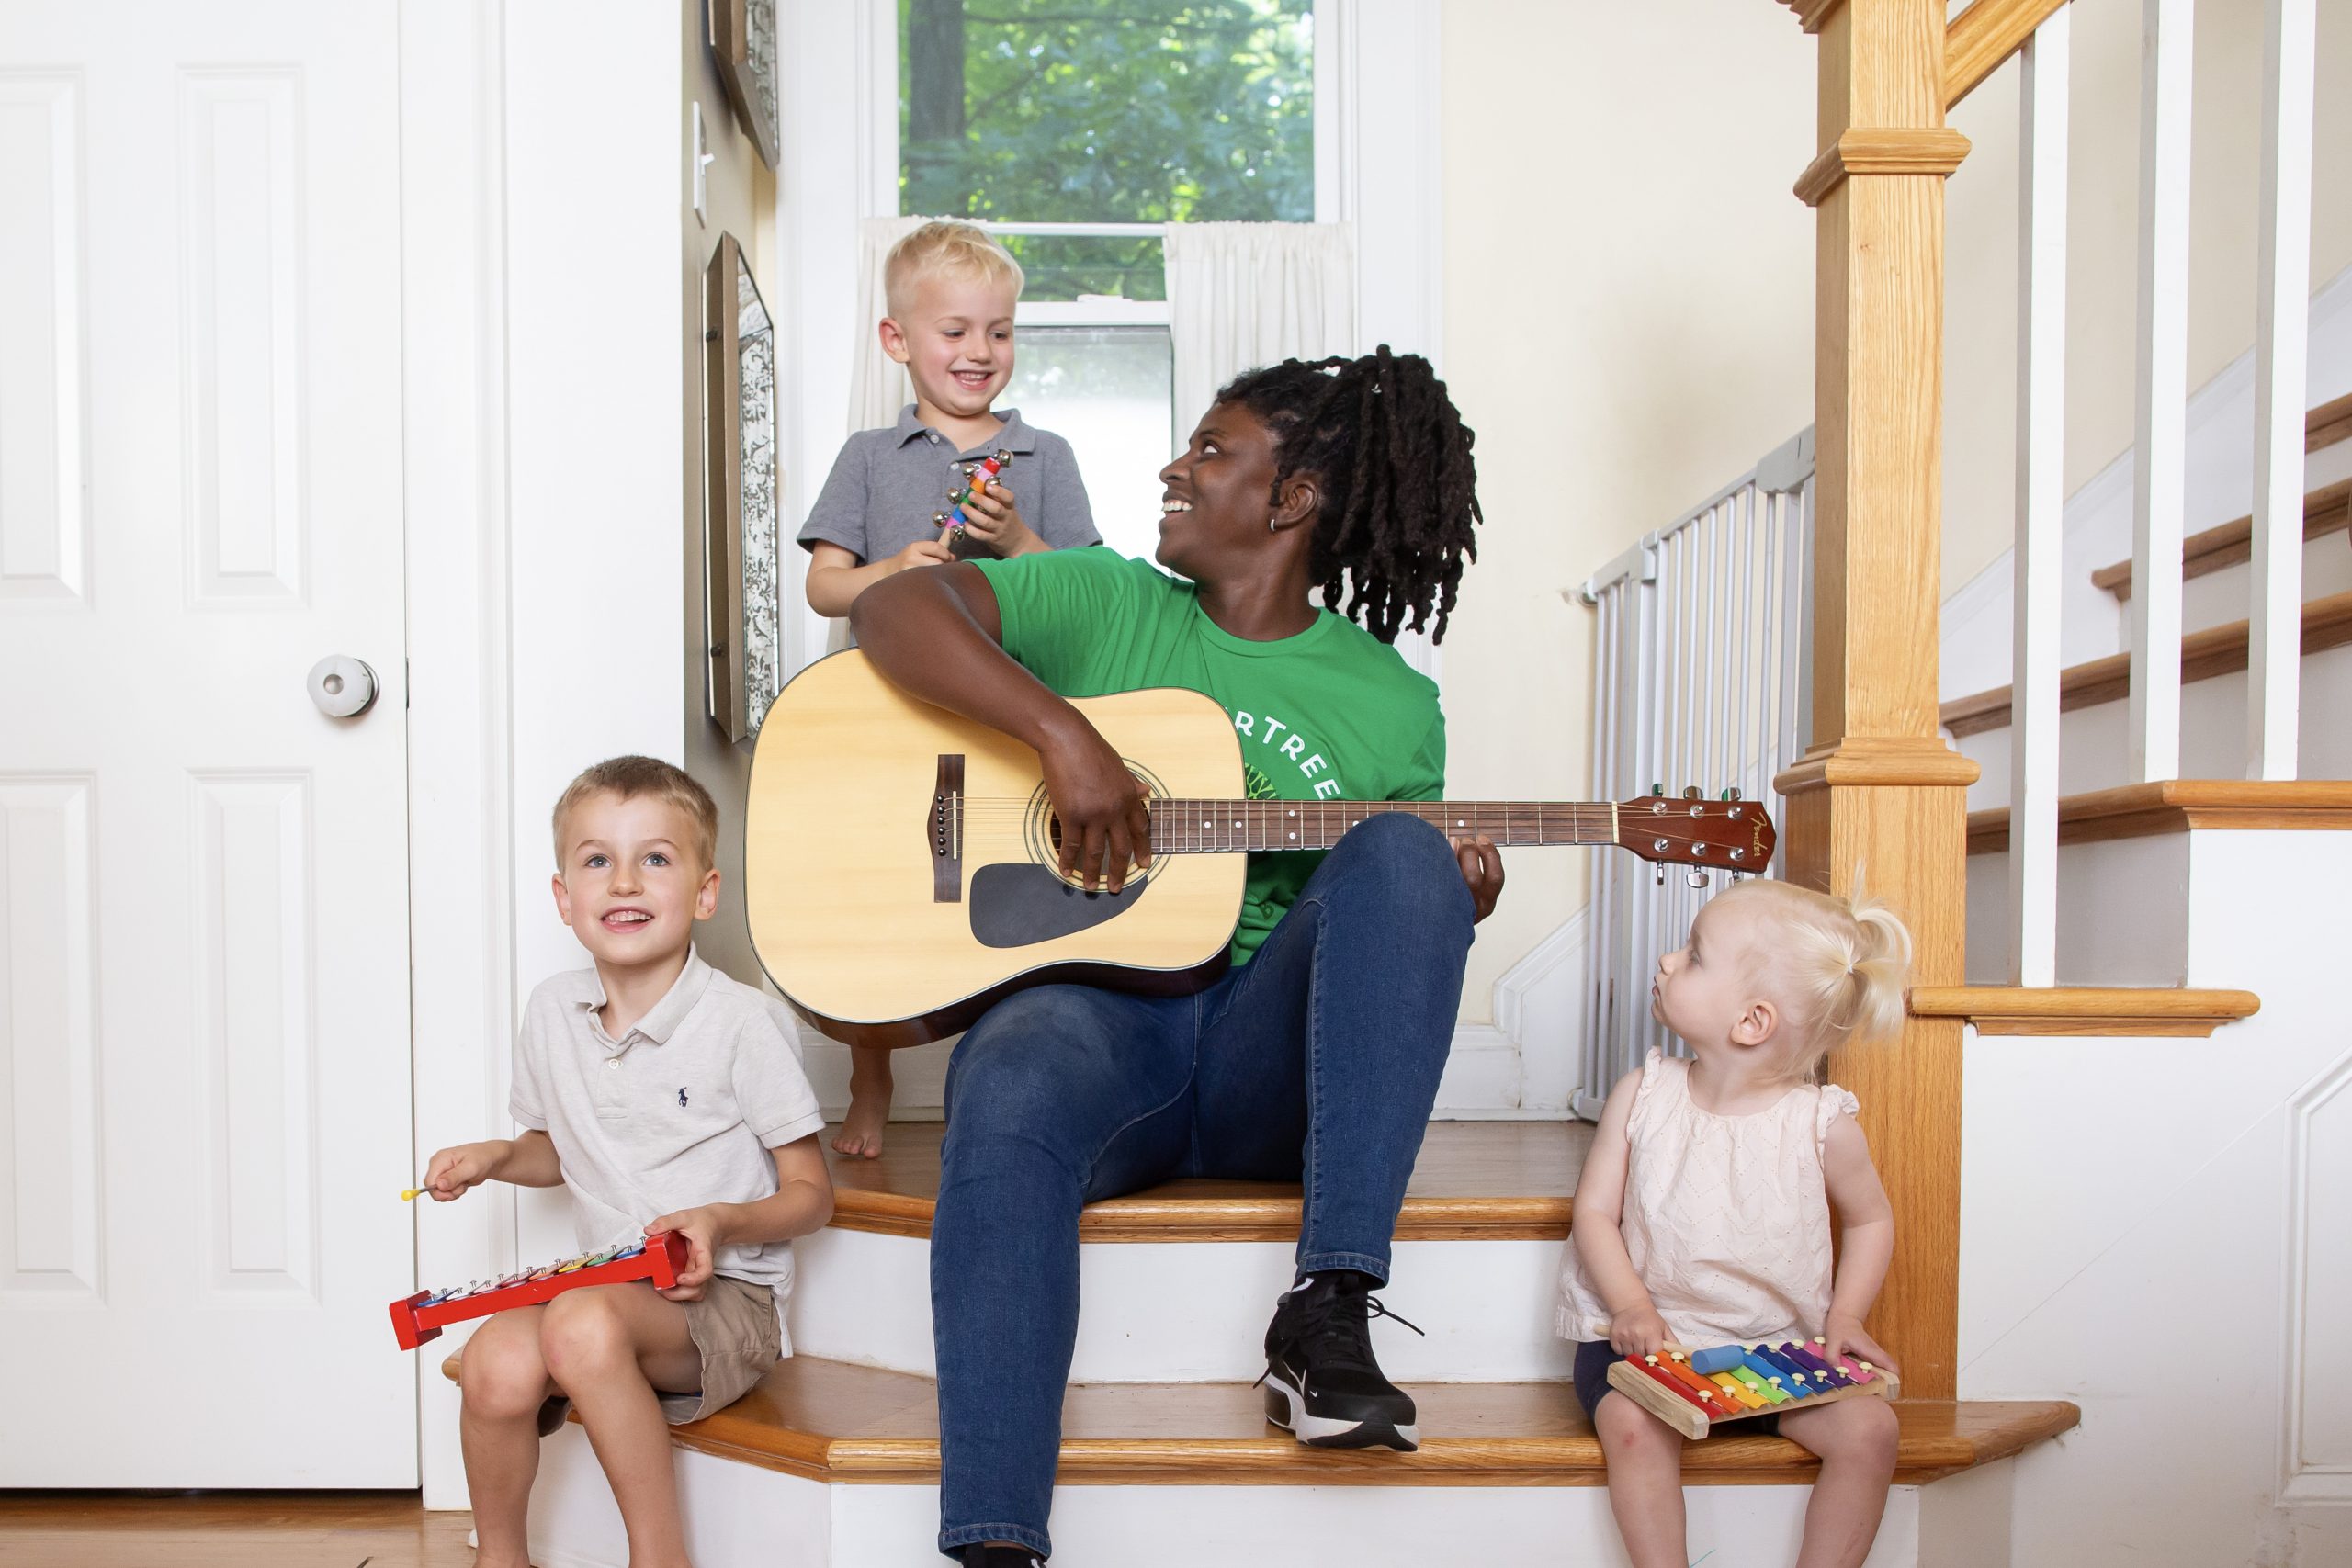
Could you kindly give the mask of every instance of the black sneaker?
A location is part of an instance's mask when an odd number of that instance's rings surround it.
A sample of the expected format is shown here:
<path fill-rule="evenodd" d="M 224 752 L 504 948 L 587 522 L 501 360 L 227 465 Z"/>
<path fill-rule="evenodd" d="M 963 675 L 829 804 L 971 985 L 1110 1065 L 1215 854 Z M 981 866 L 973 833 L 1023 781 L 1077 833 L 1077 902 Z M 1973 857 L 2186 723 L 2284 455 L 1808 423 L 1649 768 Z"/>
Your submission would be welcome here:
<path fill-rule="evenodd" d="M 1418 1449 L 1417 1412 L 1413 1400 L 1386 1379 L 1374 1357 L 1368 1332 L 1369 1315 L 1387 1316 L 1419 1334 L 1418 1327 L 1392 1314 L 1370 1293 L 1375 1280 L 1359 1271 L 1338 1270 L 1304 1279 L 1281 1297 L 1266 1338 L 1267 1371 L 1261 1381 L 1267 1418 L 1310 1446 L 1350 1449 L 1383 1446 L 1408 1452 Z"/>
<path fill-rule="evenodd" d="M 964 1568 L 1044 1568 L 1044 1561 L 1025 1548 L 976 1543 L 964 1548 L 962 1558 Z"/>

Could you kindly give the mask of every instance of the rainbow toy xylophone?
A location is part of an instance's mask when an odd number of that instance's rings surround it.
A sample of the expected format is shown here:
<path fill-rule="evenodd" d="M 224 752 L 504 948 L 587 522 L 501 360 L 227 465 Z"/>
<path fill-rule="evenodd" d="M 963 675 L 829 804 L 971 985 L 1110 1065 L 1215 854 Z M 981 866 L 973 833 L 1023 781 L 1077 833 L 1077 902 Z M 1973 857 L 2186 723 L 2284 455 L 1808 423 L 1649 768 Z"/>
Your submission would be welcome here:
<path fill-rule="evenodd" d="M 579 1286 L 618 1283 L 642 1279 L 663 1290 L 674 1285 L 690 1255 L 685 1237 L 674 1231 L 662 1231 L 638 1241 L 523 1270 L 502 1279 L 440 1292 L 423 1292 L 390 1303 L 390 1311 L 396 1337 L 401 1349 L 412 1349 L 439 1336 L 444 1325 L 516 1307 L 537 1304 Z"/>
<path fill-rule="evenodd" d="M 1722 1346 L 1693 1352 L 1671 1345 L 1659 1353 L 1613 1363 L 1609 1370 L 1609 1384 L 1690 1438 L 1703 1438 L 1717 1424 L 1768 1413 L 1778 1414 L 1857 1397 L 1896 1398 L 1900 1383 L 1892 1372 L 1842 1355 L 1829 1361 L 1826 1342 L 1818 1337 L 1809 1342 Z"/>
<path fill-rule="evenodd" d="M 1001 469 L 1009 466 L 1014 455 L 1009 450 L 1000 449 L 977 464 L 966 466 L 967 483 L 960 490 L 948 493 L 949 510 L 933 514 L 933 526 L 960 531 L 969 521 L 962 510 L 962 503 L 995 479 Z"/>

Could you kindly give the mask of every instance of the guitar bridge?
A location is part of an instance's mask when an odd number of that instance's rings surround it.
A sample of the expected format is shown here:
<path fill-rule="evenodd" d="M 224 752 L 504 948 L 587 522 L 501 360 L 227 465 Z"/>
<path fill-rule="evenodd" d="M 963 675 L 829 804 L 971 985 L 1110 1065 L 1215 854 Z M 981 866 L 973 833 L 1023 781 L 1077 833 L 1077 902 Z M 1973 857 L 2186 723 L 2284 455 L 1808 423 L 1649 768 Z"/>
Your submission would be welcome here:
<path fill-rule="evenodd" d="M 962 901 L 961 849 L 963 820 L 965 755 L 938 753 L 935 787 L 922 828 L 933 853 L 933 901 L 941 903 L 956 903 Z"/>

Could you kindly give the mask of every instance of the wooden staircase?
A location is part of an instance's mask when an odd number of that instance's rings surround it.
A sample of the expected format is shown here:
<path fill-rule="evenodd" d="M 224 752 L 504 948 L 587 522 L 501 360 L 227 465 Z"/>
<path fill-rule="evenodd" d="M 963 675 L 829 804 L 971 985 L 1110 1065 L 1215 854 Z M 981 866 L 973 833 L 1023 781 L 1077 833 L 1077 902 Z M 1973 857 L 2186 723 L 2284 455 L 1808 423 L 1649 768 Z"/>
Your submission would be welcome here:
<path fill-rule="evenodd" d="M 1383 1298 L 1429 1332 L 1426 1339 L 1375 1319 L 1379 1355 L 1420 1405 L 1421 1450 L 1412 1454 L 1308 1450 L 1266 1422 L 1253 1380 L 1272 1298 L 1288 1281 L 1301 1202 L 1295 1185 L 1186 1180 L 1089 1206 L 1080 1218 L 1083 1295 L 1076 1377 L 1068 1392 L 1054 1524 L 1058 1560 L 1152 1568 L 1196 1561 L 1203 1531 L 1232 1542 L 1231 1562 L 1320 1561 L 1343 1549 L 1448 1561 L 1461 1540 L 1477 1540 L 1482 1564 L 1555 1563 L 1563 1539 L 1610 1540 L 1599 1443 L 1566 1382 L 1567 1348 L 1551 1331 L 1553 1280 L 1590 1128 L 1582 1122 L 1432 1122 L 1397 1224 L 1396 1280 Z M 940 1454 L 928 1312 L 929 1235 L 937 1189 L 940 1123 L 897 1123 L 880 1161 L 834 1159 L 837 1213 L 827 1231 L 803 1240 L 791 1325 L 797 1353 L 729 1409 L 673 1431 L 697 1562 L 708 1568 L 770 1562 L 787 1524 L 824 1544 L 792 1561 L 841 1565 L 926 1561 L 936 1515 Z M 2001 1461 L 2076 1425 L 2076 1407 L 2060 1400 L 1904 1401 L 1896 1405 L 1901 1429 L 1891 1562 L 1915 1561 L 1922 1485 Z M 1815 1464 L 1804 1449 L 1776 1436 L 1726 1434 L 1687 1448 L 1684 1475 L 1690 1485 L 1745 1487 L 1724 1508 L 1693 1508 L 1693 1552 L 1794 1531 Z M 577 1427 L 548 1441 L 534 1507 L 534 1559 L 548 1568 L 619 1568 L 627 1551 L 589 1447 Z"/>

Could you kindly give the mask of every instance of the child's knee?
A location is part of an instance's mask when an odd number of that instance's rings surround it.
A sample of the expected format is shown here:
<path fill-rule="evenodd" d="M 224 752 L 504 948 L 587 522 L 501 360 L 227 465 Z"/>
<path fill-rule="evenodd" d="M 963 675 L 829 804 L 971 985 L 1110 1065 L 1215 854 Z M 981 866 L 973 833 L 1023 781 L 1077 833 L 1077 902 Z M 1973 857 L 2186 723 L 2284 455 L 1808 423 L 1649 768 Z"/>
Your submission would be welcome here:
<path fill-rule="evenodd" d="M 1595 1408 L 1594 1424 L 1607 1460 L 1612 1463 L 1636 1462 L 1670 1464 L 1679 1468 L 1683 1440 L 1679 1434 L 1623 1395 L 1604 1396 Z"/>
<path fill-rule="evenodd" d="M 548 1373 L 535 1339 L 527 1334 L 492 1332 L 495 1320 L 469 1340 L 460 1362 L 458 1382 L 466 1409 L 494 1419 L 510 1419 L 535 1414 L 545 1397 Z"/>
<path fill-rule="evenodd" d="M 1864 1398 L 1844 1401 L 1819 1410 L 1816 1420 L 1796 1439 L 1815 1451 L 1825 1461 L 1891 1471 L 1896 1462 L 1900 1424 L 1893 1406 L 1883 1399 Z"/>
<path fill-rule="evenodd" d="M 591 1288 L 570 1292 L 550 1302 L 540 1325 L 539 1347 L 548 1375 L 567 1389 L 574 1378 L 608 1376 L 617 1367 L 635 1364 L 635 1349 L 627 1322 L 614 1301 L 602 1289 Z"/>

